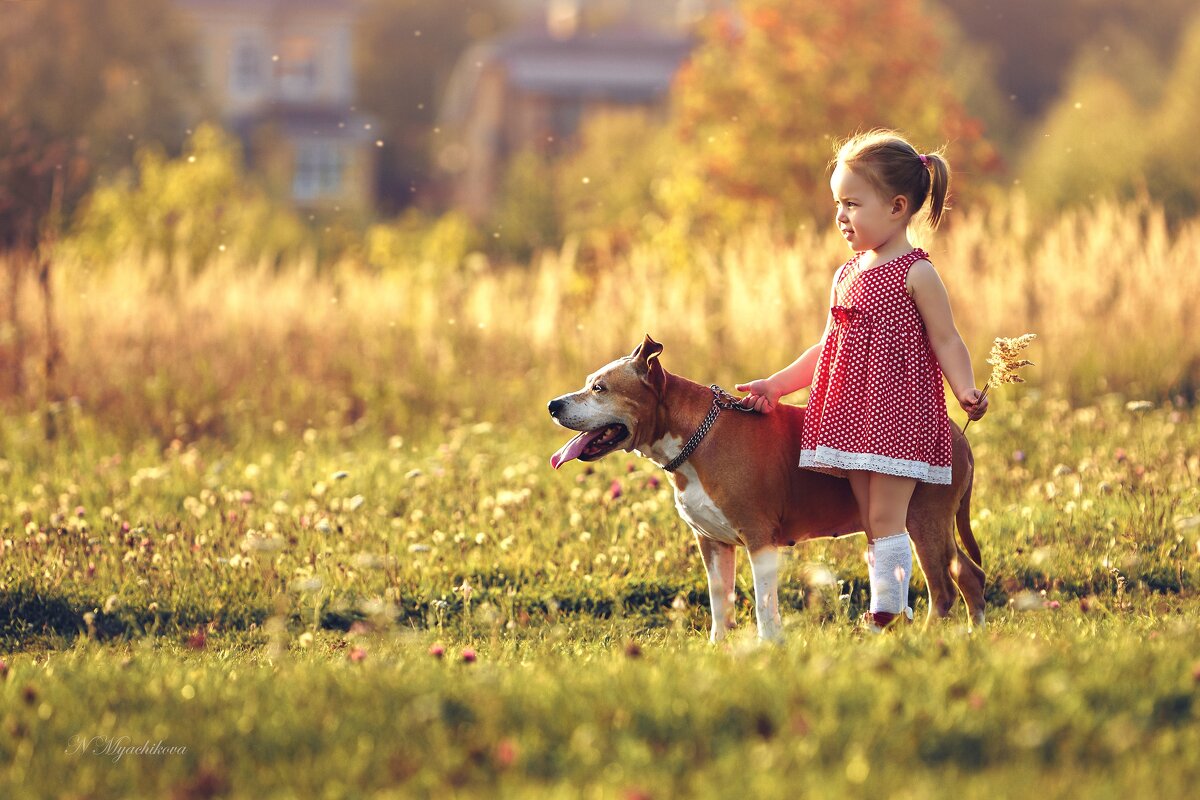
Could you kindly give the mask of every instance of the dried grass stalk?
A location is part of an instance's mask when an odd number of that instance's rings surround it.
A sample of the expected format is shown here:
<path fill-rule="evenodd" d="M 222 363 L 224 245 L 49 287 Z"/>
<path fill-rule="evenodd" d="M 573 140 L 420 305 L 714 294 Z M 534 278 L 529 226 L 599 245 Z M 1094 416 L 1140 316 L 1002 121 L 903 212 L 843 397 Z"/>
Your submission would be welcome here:
<path fill-rule="evenodd" d="M 1020 368 L 1035 365 L 1031 361 L 1020 358 L 1020 353 L 1036 338 L 1036 334 L 1028 333 L 1015 338 L 996 337 L 987 362 L 993 366 L 992 372 L 982 392 L 981 399 L 985 398 L 992 387 L 1012 383 L 1021 383 L 1025 380 L 1015 372 Z M 972 420 L 968 420 L 963 429 L 964 433 Z"/>

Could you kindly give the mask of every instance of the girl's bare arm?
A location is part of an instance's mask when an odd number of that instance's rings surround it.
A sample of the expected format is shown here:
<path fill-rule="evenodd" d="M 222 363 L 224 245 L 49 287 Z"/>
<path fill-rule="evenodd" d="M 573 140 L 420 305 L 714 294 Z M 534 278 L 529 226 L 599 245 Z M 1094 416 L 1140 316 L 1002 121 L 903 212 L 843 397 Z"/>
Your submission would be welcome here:
<path fill-rule="evenodd" d="M 969 353 L 956 327 L 946 289 L 935 269 L 928 261 L 922 260 L 915 263 L 909 271 L 906 283 L 909 291 L 923 319 L 934 353 L 955 397 L 971 419 L 978 419 L 986 412 L 987 400 L 976 387 Z"/>

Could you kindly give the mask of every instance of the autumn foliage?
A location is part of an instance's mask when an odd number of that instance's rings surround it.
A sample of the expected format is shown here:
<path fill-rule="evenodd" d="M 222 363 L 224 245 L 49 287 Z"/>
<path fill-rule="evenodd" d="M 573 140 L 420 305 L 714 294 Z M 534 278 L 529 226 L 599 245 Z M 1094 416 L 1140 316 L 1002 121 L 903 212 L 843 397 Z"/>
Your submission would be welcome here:
<path fill-rule="evenodd" d="M 935 25 L 918 0 L 844 0 L 835 5 L 813 0 L 741 0 L 735 12 L 714 16 L 703 30 L 703 41 L 677 79 L 675 125 L 683 147 L 675 170 L 660 192 L 666 204 L 691 218 L 729 224 L 762 217 L 793 223 L 821 215 L 828 204 L 827 168 L 837 140 L 857 131 L 881 126 L 899 129 L 922 149 L 933 150 L 943 146 L 960 180 L 954 186 L 961 193 L 969 192 L 972 176 L 997 170 L 999 160 L 980 123 L 967 113 L 944 73 Z"/>

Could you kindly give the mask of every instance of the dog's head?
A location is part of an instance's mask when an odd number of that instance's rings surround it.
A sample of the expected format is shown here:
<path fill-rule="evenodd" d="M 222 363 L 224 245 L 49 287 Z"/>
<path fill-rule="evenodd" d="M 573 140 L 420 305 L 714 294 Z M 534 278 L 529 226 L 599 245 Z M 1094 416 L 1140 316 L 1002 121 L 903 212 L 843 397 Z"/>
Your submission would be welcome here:
<path fill-rule="evenodd" d="M 559 425 L 581 433 L 566 444 L 551 459 L 551 465 L 556 469 L 569 460 L 595 461 L 619 448 L 630 450 L 638 440 L 639 427 L 644 421 L 653 426 L 654 411 L 662 394 L 665 378 L 658 357 L 664 347 L 647 335 L 629 356 L 617 359 L 589 376 L 581 390 L 555 398 L 549 404 L 549 413 Z"/>

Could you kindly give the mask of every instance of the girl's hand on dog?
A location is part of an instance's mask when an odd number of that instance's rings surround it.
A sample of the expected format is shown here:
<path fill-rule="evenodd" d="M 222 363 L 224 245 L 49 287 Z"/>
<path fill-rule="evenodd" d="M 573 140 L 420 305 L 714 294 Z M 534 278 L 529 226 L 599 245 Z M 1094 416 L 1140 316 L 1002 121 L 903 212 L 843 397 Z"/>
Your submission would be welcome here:
<path fill-rule="evenodd" d="M 761 413 L 771 413 L 778 403 L 781 395 L 771 384 L 768 379 L 760 379 L 734 386 L 737 391 L 749 392 L 741 401 L 742 406 Z"/>

